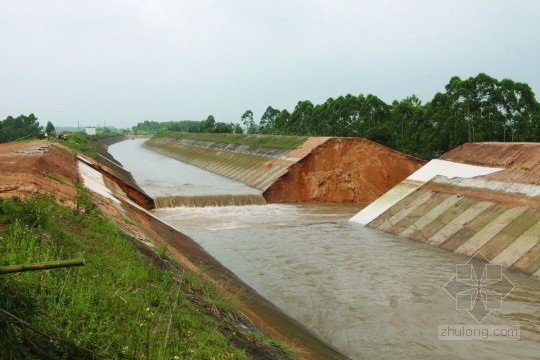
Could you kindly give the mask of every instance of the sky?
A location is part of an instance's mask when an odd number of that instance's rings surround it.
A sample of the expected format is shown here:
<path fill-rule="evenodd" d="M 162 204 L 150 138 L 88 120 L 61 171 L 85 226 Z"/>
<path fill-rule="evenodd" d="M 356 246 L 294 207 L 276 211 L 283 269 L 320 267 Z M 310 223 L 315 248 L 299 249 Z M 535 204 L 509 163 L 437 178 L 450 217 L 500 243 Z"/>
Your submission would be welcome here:
<path fill-rule="evenodd" d="M 464 79 L 482 72 L 501 80 L 505 78 L 529 84 L 539 99 L 540 91 L 540 21 L 540 1 L 534 0 L 376 0 L 275 0 L 271 1 L 243 0 L 94 0 L 90 1 L 30 0 L 0 0 L 0 119 L 34 112 L 43 126 L 49 120 L 56 126 L 113 126 L 124 129 L 145 120 L 168 121 L 205 119 L 209 115 L 222 122 L 239 122 L 242 114 L 249 108 L 257 121 L 269 105 L 275 108 L 293 110 L 298 101 L 309 100 L 315 104 L 346 94 L 374 94 L 388 103 L 415 94 L 425 103 L 444 90 L 451 77 L 458 76 Z"/>

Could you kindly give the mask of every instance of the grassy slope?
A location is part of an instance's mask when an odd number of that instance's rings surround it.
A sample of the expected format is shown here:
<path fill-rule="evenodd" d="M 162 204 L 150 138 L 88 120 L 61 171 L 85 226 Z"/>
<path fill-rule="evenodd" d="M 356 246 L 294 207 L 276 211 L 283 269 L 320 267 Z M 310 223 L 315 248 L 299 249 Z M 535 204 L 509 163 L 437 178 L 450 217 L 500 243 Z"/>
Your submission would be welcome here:
<path fill-rule="evenodd" d="M 116 225 L 104 217 L 85 190 L 79 189 L 78 210 L 70 210 L 57 205 L 51 197 L 43 196 L 22 201 L 17 199 L 0 201 L 0 265 L 85 257 L 86 267 L 0 275 L 0 358 L 58 358 L 165 359 L 182 358 L 205 359 L 242 359 L 248 356 L 232 344 L 252 341 L 262 343 L 261 339 L 241 339 L 222 321 L 212 316 L 212 312 L 226 313 L 233 307 L 219 298 L 211 288 L 197 277 L 143 255 Z"/>
<path fill-rule="evenodd" d="M 217 295 L 213 287 L 196 275 L 182 270 L 166 260 L 166 250 L 157 248 L 156 253 L 143 255 L 137 241 L 132 242 L 115 224 L 105 219 L 93 203 L 92 197 L 84 189 L 79 189 L 78 203 L 82 209 L 77 212 L 57 206 L 51 197 L 41 197 L 24 201 L 13 199 L 0 202 L 0 265 L 81 257 L 87 260 L 87 267 L 0 276 L 0 301 L 0 358 L 146 358 L 157 359 L 174 357 L 199 359 L 246 358 L 244 351 L 256 357 L 295 358 L 279 344 L 255 330 L 245 331 L 245 324 L 239 319 L 234 305 Z M 70 140 L 58 142 L 86 155 L 99 159 L 99 154 L 108 155 L 101 139 L 92 138 L 83 133 L 70 134 Z M 118 311 L 118 298 L 125 305 L 125 311 Z M 119 279 L 125 280 L 127 289 L 121 287 Z M 72 300 L 68 303 L 60 302 L 62 296 Z M 89 279 L 86 273 L 90 265 L 93 270 Z M 64 179 L 50 178 L 66 185 Z M 56 301 L 50 304 L 51 296 L 56 296 Z M 50 295 L 41 297 L 44 290 Z M 108 285 L 103 287 L 101 279 Z"/>
<path fill-rule="evenodd" d="M 172 132 L 160 132 L 153 137 L 156 138 L 162 138 L 185 139 L 226 144 L 240 145 L 244 145 L 256 147 L 274 148 L 281 149 L 294 149 L 301 145 L 308 137 L 296 136 L 272 135 L 246 134 L 214 133 L 194 133 Z"/>

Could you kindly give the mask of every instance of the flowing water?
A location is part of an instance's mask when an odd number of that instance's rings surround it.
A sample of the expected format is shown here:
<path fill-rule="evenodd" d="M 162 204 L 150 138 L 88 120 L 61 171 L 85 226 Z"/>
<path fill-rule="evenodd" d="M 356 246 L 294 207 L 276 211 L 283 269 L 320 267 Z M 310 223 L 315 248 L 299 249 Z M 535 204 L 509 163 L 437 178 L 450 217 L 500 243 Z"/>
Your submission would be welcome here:
<path fill-rule="evenodd" d="M 465 310 L 456 310 L 456 301 L 442 288 L 456 273 L 456 264 L 466 263 L 468 258 L 427 245 L 359 226 L 346 220 L 358 211 L 357 207 L 332 204 L 271 204 L 265 205 L 190 208 L 184 207 L 154 210 L 157 216 L 193 238 L 215 257 L 261 294 L 353 359 L 374 358 L 431 358 L 534 359 L 540 354 L 540 280 L 504 271 L 503 274 L 516 286 L 502 302 L 502 309 L 494 311 L 483 320 L 481 325 L 509 326 L 520 329 L 520 340 L 452 340 L 440 340 L 438 334 L 445 325 L 479 325 Z M 191 167 L 140 148 L 140 142 L 128 141 L 110 147 L 109 151 L 132 172 L 137 182 L 146 190 L 171 184 L 170 195 L 185 185 L 159 180 L 160 172 L 195 172 Z M 195 188 L 199 178 L 207 178 L 207 174 L 202 171 L 188 187 Z M 124 158 L 137 154 L 133 169 Z M 152 162 L 152 168 L 146 168 L 147 161 Z"/>
<path fill-rule="evenodd" d="M 155 200 L 157 207 L 173 207 L 182 205 L 191 206 L 219 206 L 233 204 L 245 205 L 256 204 L 266 203 L 260 191 L 237 181 L 231 180 L 209 172 L 204 171 L 192 165 L 181 163 L 171 158 L 146 149 L 141 146 L 147 139 L 136 139 L 125 141 L 109 146 L 109 151 L 132 175 L 140 187 Z"/>

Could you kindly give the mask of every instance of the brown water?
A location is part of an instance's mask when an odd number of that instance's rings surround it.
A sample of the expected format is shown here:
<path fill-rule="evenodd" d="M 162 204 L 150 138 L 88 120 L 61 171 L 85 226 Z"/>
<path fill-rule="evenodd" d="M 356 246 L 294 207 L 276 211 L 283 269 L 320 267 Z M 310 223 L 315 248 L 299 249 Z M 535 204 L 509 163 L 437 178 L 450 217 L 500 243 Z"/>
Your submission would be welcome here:
<path fill-rule="evenodd" d="M 373 358 L 506 359 L 534 359 L 540 354 L 540 280 L 504 271 L 515 287 L 503 301 L 501 310 L 493 311 L 481 324 L 520 327 L 520 341 L 486 341 L 476 340 L 444 341 L 438 339 L 438 327 L 442 325 L 477 325 L 476 321 L 465 311 L 456 309 L 456 303 L 442 287 L 456 274 L 456 264 L 464 264 L 468 259 L 460 255 L 375 230 L 361 227 L 346 220 L 358 210 L 354 207 L 331 204 L 294 205 L 290 204 L 268 204 L 270 205 L 161 209 L 154 211 L 157 216 L 193 238 L 220 261 L 261 294 L 353 359 Z M 159 171 L 151 173 L 155 182 Z"/>
<path fill-rule="evenodd" d="M 221 206 L 231 204 L 260 204 L 265 202 L 260 191 L 244 184 L 200 169 L 189 164 L 185 164 L 163 155 L 146 149 L 141 146 L 148 139 L 136 139 L 120 142 L 109 146 L 108 151 L 115 159 L 119 161 L 126 170 L 130 171 L 133 177 L 140 187 L 157 201 L 155 202 L 162 207 L 172 207 L 181 205 L 192 206 Z"/>

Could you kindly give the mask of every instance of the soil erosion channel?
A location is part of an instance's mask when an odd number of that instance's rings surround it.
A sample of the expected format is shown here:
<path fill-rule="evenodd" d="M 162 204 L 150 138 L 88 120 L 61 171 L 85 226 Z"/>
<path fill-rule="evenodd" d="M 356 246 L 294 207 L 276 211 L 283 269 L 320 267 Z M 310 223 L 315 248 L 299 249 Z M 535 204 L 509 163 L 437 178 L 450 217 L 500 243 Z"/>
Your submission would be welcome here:
<path fill-rule="evenodd" d="M 520 341 L 441 341 L 438 337 L 438 326 L 452 324 L 478 324 L 467 312 L 456 310 L 456 303 L 442 287 L 455 275 L 456 265 L 467 262 L 467 257 L 368 228 L 361 227 L 347 221 L 359 208 L 354 206 L 339 204 L 269 204 L 265 205 L 193 207 L 182 206 L 154 210 L 155 215 L 190 236 L 244 281 L 291 316 L 352 358 L 489 358 L 493 356 L 520 359 L 535 358 L 540 351 L 538 307 L 540 303 L 539 280 L 513 273 L 503 272 L 516 287 L 505 299 L 501 310 L 492 312 L 482 324 L 520 327 Z M 210 193 L 203 181 L 214 175 L 142 148 L 139 139 L 111 145 L 108 151 L 131 172 L 138 183 L 147 193 L 156 196 L 156 187 L 162 188 L 157 196 L 186 196 L 185 189 L 190 188 L 188 195 L 197 196 Z M 229 183 L 227 178 L 215 179 L 223 195 L 253 193 L 252 189 L 239 190 L 239 183 Z M 175 181 L 169 177 L 171 173 L 191 173 L 193 178 Z"/>

